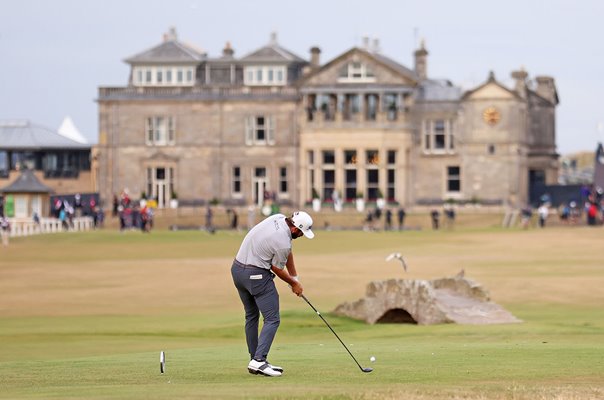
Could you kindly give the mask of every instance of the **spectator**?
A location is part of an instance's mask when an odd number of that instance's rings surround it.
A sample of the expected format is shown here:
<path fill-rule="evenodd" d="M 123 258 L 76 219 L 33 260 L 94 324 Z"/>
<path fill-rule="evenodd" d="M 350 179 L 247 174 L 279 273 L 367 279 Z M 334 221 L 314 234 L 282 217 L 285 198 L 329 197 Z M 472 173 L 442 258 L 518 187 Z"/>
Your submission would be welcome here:
<path fill-rule="evenodd" d="M 521 225 L 523 229 L 528 229 L 532 215 L 532 211 L 531 207 L 527 205 L 526 207 L 522 208 L 521 213 Z"/>
<path fill-rule="evenodd" d="M 385 213 L 385 230 L 388 231 L 392 229 L 392 211 L 389 209 L 387 209 Z"/>
<path fill-rule="evenodd" d="M 10 223 L 10 222 L 6 216 L 2 215 L 1 217 L 0 215 L 0 234 L 2 239 L 2 243 L 4 247 L 9 245 Z"/>
<path fill-rule="evenodd" d="M 215 233 L 215 229 L 213 226 L 213 212 L 210 206 L 211 205 L 208 205 L 206 210 L 205 219 L 205 224 L 206 230 L 210 233 L 214 234 Z"/>
<path fill-rule="evenodd" d="M 549 213 L 549 211 L 546 203 L 544 203 L 538 208 L 539 222 L 539 226 L 544 229 Z"/>
<path fill-rule="evenodd" d="M 453 206 L 450 206 L 444 210 L 444 213 L 447 219 L 447 228 L 449 229 L 453 229 L 454 227 L 455 220 L 456 214 L 455 210 Z"/>
<path fill-rule="evenodd" d="M 438 210 L 434 209 L 431 212 L 431 216 L 432 226 L 433 230 L 438 230 L 439 228 L 439 222 L 440 214 Z"/>
<path fill-rule="evenodd" d="M 404 221 L 405 219 L 406 213 L 403 207 L 400 207 L 398 211 L 398 227 L 399 231 L 403 229 L 404 225 Z"/>

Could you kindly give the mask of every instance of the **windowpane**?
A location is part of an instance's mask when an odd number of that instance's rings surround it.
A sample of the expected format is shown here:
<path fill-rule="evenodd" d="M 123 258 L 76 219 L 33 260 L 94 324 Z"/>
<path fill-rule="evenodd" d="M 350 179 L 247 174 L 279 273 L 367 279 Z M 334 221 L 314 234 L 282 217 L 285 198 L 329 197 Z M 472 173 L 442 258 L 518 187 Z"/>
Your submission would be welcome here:
<path fill-rule="evenodd" d="M 350 169 L 345 171 L 345 199 L 350 202 L 356 198 L 357 190 L 357 173 L 356 169 Z"/>
<path fill-rule="evenodd" d="M 347 150 L 344 152 L 345 158 L 345 163 L 349 165 L 352 165 L 357 164 L 357 154 L 356 150 Z"/>
<path fill-rule="evenodd" d="M 436 134 L 435 137 L 435 149 L 445 149 L 445 135 L 443 134 Z"/>
<path fill-rule="evenodd" d="M 461 187 L 460 176 L 460 166 L 448 166 L 447 169 L 447 191 L 452 192 L 459 192 Z"/>
<path fill-rule="evenodd" d="M 372 165 L 378 165 L 379 163 L 379 155 L 377 150 L 367 150 L 366 153 L 366 163 Z"/>
<path fill-rule="evenodd" d="M 323 173 L 323 196 L 321 196 L 325 199 L 330 199 L 332 195 L 332 193 L 335 188 L 335 171 L 333 170 L 324 170 Z"/>
<path fill-rule="evenodd" d="M 332 150 L 326 150 L 322 152 L 323 156 L 323 164 L 335 164 L 335 158 L 334 151 Z"/>
<path fill-rule="evenodd" d="M 395 164 L 396 162 L 396 151 L 392 150 L 389 150 L 387 153 L 387 160 L 388 164 Z"/>
<path fill-rule="evenodd" d="M 281 167 L 280 170 L 280 176 L 279 189 L 281 193 L 286 193 L 288 190 L 287 172 L 287 168 L 285 167 Z"/>
<path fill-rule="evenodd" d="M 233 167 L 233 179 L 232 177 L 233 183 L 233 193 L 237 194 L 241 192 L 241 171 L 240 167 L 236 166 L 237 167 Z"/>

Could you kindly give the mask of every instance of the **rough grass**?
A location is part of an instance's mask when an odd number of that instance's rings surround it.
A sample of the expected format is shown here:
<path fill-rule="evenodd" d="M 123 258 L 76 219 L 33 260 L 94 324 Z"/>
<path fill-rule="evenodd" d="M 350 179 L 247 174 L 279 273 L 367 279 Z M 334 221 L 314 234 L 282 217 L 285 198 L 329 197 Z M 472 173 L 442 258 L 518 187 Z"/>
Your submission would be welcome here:
<path fill-rule="evenodd" d="M 151 234 L 103 232 L 83 234 L 60 234 L 14 239 L 8 249 L 0 248 L 0 398 L 97 398 L 150 399 L 167 397 L 178 399 L 268 398 L 287 399 L 604 399 L 604 272 L 601 257 L 603 230 L 581 227 L 507 232 L 496 228 L 380 233 L 319 231 L 315 240 L 297 240 L 294 245 L 298 268 L 309 299 L 319 308 L 363 365 L 375 368 L 372 374 L 362 374 L 336 339 L 304 302 L 289 293 L 286 286 L 278 283 L 282 301 L 282 324 L 270 358 L 287 369 L 283 377 L 276 379 L 261 378 L 247 374 L 241 305 L 230 280 L 229 265 L 244 234 L 232 232 L 207 233 L 157 231 Z M 463 268 L 468 277 L 486 285 L 492 298 L 525 322 L 520 324 L 481 326 L 442 325 L 438 326 L 370 325 L 328 314 L 337 304 L 362 297 L 368 281 L 393 278 L 429 279 L 453 275 Z M 402 251 L 411 270 L 406 275 L 397 263 L 383 260 L 392 251 Z M 167 351 L 168 373 L 159 375 L 159 350 Z"/>

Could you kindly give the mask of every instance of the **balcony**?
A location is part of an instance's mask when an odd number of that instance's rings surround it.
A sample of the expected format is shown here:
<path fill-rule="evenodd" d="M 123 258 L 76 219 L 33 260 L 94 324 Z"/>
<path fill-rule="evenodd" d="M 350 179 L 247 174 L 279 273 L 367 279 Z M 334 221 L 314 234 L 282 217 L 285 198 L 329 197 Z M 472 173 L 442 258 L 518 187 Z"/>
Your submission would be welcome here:
<path fill-rule="evenodd" d="M 288 87 L 249 87 L 245 86 L 235 87 L 139 87 L 128 86 L 130 87 L 100 87 L 97 101 L 136 100 L 156 100 L 160 99 L 195 100 L 220 100 L 271 99 L 298 101 L 300 97 L 296 88 Z"/>

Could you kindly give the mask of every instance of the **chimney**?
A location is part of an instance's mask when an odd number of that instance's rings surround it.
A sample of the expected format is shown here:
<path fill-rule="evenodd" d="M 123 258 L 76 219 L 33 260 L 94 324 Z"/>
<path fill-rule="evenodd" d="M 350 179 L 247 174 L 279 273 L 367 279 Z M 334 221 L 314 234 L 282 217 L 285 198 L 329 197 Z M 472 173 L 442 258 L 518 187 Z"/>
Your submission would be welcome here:
<path fill-rule="evenodd" d="M 414 52 L 415 60 L 415 71 L 420 81 L 427 79 L 427 58 L 428 52 L 425 48 L 425 42 L 422 38 L 420 48 Z"/>
<path fill-rule="evenodd" d="M 370 42 L 370 38 L 368 36 L 364 36 L 362 39 L 362 48 L 365 50 L 369 50 Z"/>
<path fill-rule="evenodd" d="M 170 27 L 168 32 L 163 35 L 163 38 L 164 42 L 172 41 L 176 41 L 177 39 L 177 35 L 176 28 L 174 27 Z"/>
<path fill-rule="evenodd" d="M 276 45 L 277 43 L 277 32 L 271 32 L 270 37 L 269 45 Z"/>
<path fill-rule="evenodd" d="M 380 51 L 380 43 L 379 38 L 374 38 L 373 41 L 372 51 L 375 53 L 379 53 Z"/>
<path fill-rule="evenodd" d="M 227 41 L 223 50 L 223 57 L 228 58 L 232 58 L 234 54 L 234 50 L 233 50 L 229 41 Z"/>
<path fill-rule="evenodd" d="M 537 76 L 535 79 L 537 83 L 537 87 L 536 90 L 537 94 L 546 99 L 550 101 L 552 104 L 557 105 L 559 102 L 557 92 L 555 85 L 554 78 L 547 76 Z"/>
<path fill-rule="evenodd" d="M 521 69 L 516 71 L 512 71 L 511 75 L 515 82 L 515 90 L 521 98 L 526 98 L 527 88 L 527 80 L 528 74 L 522 66 Z"/>
<path fill-rule="evenodd" d="M 311 55 L 310 60 L 310 64 L 313 69 L 319 68 L 320 66 L 320 55 L 321 51 L 320 48 L 315 46 L 310 49 L 310 53 Z"/>

